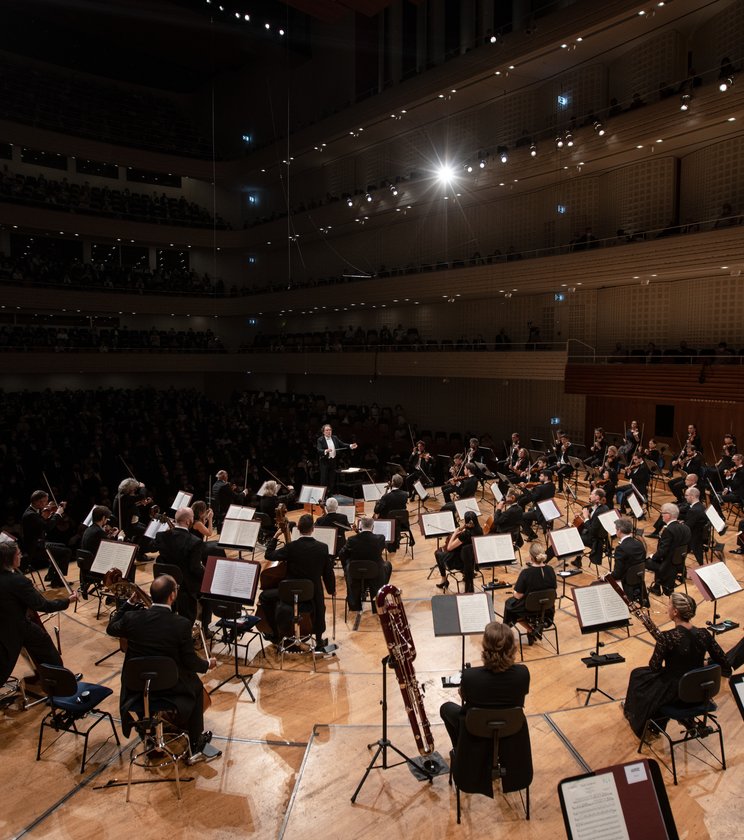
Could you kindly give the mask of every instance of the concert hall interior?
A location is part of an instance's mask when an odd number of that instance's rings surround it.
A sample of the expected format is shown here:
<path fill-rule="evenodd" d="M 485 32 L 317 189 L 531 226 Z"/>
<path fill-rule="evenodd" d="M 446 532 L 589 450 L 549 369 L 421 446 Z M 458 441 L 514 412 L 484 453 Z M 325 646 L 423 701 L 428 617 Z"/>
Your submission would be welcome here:
<path fill-rule="evenodd" d="M 0 568 L 0 660 L 15 676 L 0 692 L 2 835 L 40 837 L 176 836 L 313 838 L 398 836 L 543 838 L 565 832 L 557 786 L 562 779 L 641 759 L 624 707 L 631 671 L 649 664 L 657 633 L 680 623 L 667 592 L 690 593 L 699 608 L 691 622 L 730 654 L 744 626 L 744 489 L 736 436 L 744 435 L 744 83 L 744 3 L 734 0 L 159 0 L 4 0 L 0 30 L 0 458 L 1 538 L 21 540 L 21 571 L 48 602 L 68 597 L 46 569 L 46 542 L 74 590 L 87 583 L 76 558 L 87 512 L 99 506 L 136 548 L 136 584 L 148 592 L 171 529 L 185 521 L 174 496 L 207 503 L 201 532 L 220 558 L 267 560 L 305 515 L 334 517 L 332 510 L 300 500 L 301 490 L 321 486 L 356 518 L 390 519 L 375 495 L 399 492 L 416 545 L 393 529 L 382 551 L 400 598 L 394 607 L 345 611 L 347 581 L 339 559 L 323 591 L 327 627 L 315 654 L 277 653 L 276 585 L 261 577 L 271 618 L 236 665 L 215 624 L 205 627 L 218 666 L 201 677 L 212 698 L 203 723 L 221 756 L 181 767 L 182 799 L 178 800 L 172 770 L 136 772 L 130 803 L 123 788 L 137 734 L 122 737 L 119 697 L 124 658 L 106 630 L 125 580 L 48 616 L 44 627 L 70 671 L 114 691 L 99 706 L 112 714 L 122 746 L 113 741 L 107 721 L 95 729 L 82 773 L 82 738 L 46 731 L 40 762 L 35 753 L 46 705 L 22 705 L 41 690 L 37 665 L 26 649 L 15 661 L 8 569 Z M 513 563 L 475 573 L 473 603 L 492 605 L 498 622 L 519 608 L 513 587 L 540 544 L 558 576 L 554 626 L 513 635 L 531 677 L 524 705 L 534 766 L 529 821 L 518 793 L 463 794 L 461 826 L 447 773 L 419 782 L 406 765 L 373 770 L 351 804 L 381 734 L 381 663 L 395 612 L 416 647 L 387 671 L 389 740 L 409 756 L 418 756 L 415 730 L 430 730 L 436 752 L 449 764 L 451 744 L 439 707 L 460 697 L 443 679 L 481 664 L 481 634 L 435 635 L 434 619 L 469 582 L 447 568 L 451 533 L 465 513 L 424 533 L 425 515 L 470 499 L 481 529 L 495 533 L 513 491 L 531 519 Z M 715 735 L 676 747 L 678 783 L 660 769 L 680 837 L 733 838 L 744 763 L 740 709 L 724 672 L 715 713 L 724 733 L 726 769 L 720 769 Z M 593 527 L 603 494 L 642 534 L 647 556 L 658 556 L 671 529 L 689 529 L 685 572 L 668 579 L 651 561 L 647 610 L 631 598 L 630 625 L 583 633 L 573 598 L 616 568 L 619 539 Z M 256 509 L 260 529 L 240 553 L 224 534 L 226 502 Z M 529 500 L 549 483 L 559 515 L 549 528 Z M 554 558 L 553 534 L 576 527 L 582 547 Z M 33 491 L 42 491 L 40 526 L 31 545 L 25 519 Z M 660 507 L 673 502 L 691 527 L 664 523 Z M 663 736 L 643 748 L 643 758 L 670 754 Z M 185 579 L 175 601 L 181 623 L 189 618 Z M 731 589 L 728 597 L 709 597 L 715 571 Z M 407 670 L 403 693 L 424 695 L 408 713 L 397 684 Z M 592 651 L 623 657 L 591 668 Z M 166 529 L 157 540 L 142 535 L 150 522 Z M 235 535 L 251 531 L 232 518 Z"/>

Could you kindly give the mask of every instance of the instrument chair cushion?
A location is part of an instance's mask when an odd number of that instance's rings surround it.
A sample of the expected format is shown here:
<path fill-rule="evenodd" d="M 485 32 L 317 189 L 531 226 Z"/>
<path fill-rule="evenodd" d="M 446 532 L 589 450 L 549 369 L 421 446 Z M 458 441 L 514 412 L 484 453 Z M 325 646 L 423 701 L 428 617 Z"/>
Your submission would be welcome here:
<path fill-rule="evenodd" d="M 655 718 L 669 718 L 677 721 L 681 721 L 692 718 L 709 714 L 717 710 L 717 705 L 712 701 L 706 704 L 691 705 L 679 702 L 667 704 L 659 708 L 655 714 Z"/>
<path fill-rule="evenodd" d="M 105 686 L 84 682 L 79 682 L 77 693 L 67 696 L 53 696 L 51 699 L 54 706 L 70 713 L 76 716 L 80 716 L 92 710 L 100 703 L 112 694 L 113 690 Z M 85 691 L 90 692 L 86 698 L 82 696 Z"/>

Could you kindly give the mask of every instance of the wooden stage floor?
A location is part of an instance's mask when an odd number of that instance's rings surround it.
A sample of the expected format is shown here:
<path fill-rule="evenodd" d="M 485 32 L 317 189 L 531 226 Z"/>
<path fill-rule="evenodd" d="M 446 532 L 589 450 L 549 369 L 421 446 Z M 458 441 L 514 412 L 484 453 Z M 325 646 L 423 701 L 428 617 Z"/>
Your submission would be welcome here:
<path fill-rule="evenodd" d="M 355 630 L 354 615 L 344 623 L 342 574 L 338 571 L 337 656 L 319 660 L 316 674 L 305 657 L 287 658 L 283 672 L 269 644 L 265 660 L 254 642 L 247 669 L 257 701 L 253 704 L 240 683 L 231 682 L 215 693 L 206 720 L 223 757 L 184 770 L 183 801 L 177 801 L 172 783 L 136 786 L 127 805 L 124 787 L 100 787 L 113 779 L 126 780 L 130 742 L 117 749 L 104 723 L 95 730 L 90 749 L 100 749 L 80 775 L 81 740 L 65 734 L 35 762 L 37 733 L 44 707 L 0 710 L 0 785 L 4 791 L 0 820 L 0 837 L 61 838 L 220 838 L 251 837 L 313 840 L 317 838 L 494 838 L 538 840 L 565 836 L 556 787 L 561 778 L 635 758 L 637 743 L 619 708 L 631 668 L 648 663 L 653 641 L 636 620 L 629 629 L 603 633 L 604 652 L 619 651 L 627 661 L 600 669 L 600 687 L 615 699 L 594 695 L 588 707 L 575 688 L 592 686 L 593 674 L 580 660 L 592 650 L 595 636 L 581 636 L 571 599 L 562 599 L 556 619 L 560 640 L 560 656 L 543 641 L 525 649 L 525 661 L 531 672 L 531 690 L 526 703 L 535 766 L 531 821 L 525 822 L 518 794 L 463 797 L 463 823 L 456 825 L 454 793 L 443 774 L 431 784 L 418 782 L 405 766 L 371 772 L 354 806 L 349 801 L 371 757 L 366 745 L 380 738 L 380 659 L 387 653 L 378 620 L 366 607 Z M 681 838 L 728 840 L 741 835 L 736 799 L 744 783 L 743 723 L 726 683 L 718 698 L 728 766 L 724 772 L 699 759 L 706 754 L 698 744 L 680 752 L 679 786 L 663 771 Z M 414 555 L 392 554 L 393 582 L 401 589 L 417 650 L 416 673 L 425 688 L 425 702 L 438 752 L 446 757 L 450 746 L 437 712 L 441 703 L 456 698 L 454 690 L 442 688 L 441 677 L 459 671 L 461 650 L 459 638 L 434 638 L 430 600 L 438 593 L 428 575 L 436 542 L 417 537 Z M 117 653 L 98 667 L 93 662 L 116 645 L 105 633 L 106 615 L 95 620 L 96 602 L 92 599 L 60 617 L 64 663 L 116 691 L 103 706 L 117 716 L 122 655 Z M 390 738 L 403 752 L 417 754 L 394 675 L 388 679 Z M 738 594 L 718 603 L 722 616 L 744 624 L 744 598 Z M 207 682 L 212 685 L 232 672 L 232 659 L 215 649 L 223 663 Z M 726 551 L 727 564 L 739 582 L 744 581 L 744 561 Z M 666 599 L 652 598 L 652 619 L 664 627 Z M 479 665 L 477 637 L 466 639 L 466 660 Z M 700 603 L 696 623 L 701 626 L 712 617 L 712 604 Z M 740 639 L 740 629 L 718 637 L 725 651 Z M 736 523 L 732 522 L 723 540 L 728 550 L 735 547 Z M 587 569 L 568 584 L 587 585 L 596 577 Z M 138 582 L 145 583 L 152 577 L 150 564 L 138 569 Z M 496 607 L 499 611 L 510 590 L 496 590 Z M 491 512 L 491 495 L 480 503 L 483 513 Z M 16 675 L 31 672 L 26 663 L 19 660 Z M 518 566 L 501 576 L 514 583 Z M 331 602 L 327 601 L 329 633 Z"/>

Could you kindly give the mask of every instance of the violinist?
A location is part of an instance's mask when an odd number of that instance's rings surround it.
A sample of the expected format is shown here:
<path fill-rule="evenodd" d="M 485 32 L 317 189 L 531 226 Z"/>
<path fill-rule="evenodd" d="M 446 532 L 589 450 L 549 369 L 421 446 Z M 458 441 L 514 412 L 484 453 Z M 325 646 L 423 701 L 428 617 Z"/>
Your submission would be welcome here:
<path fill-rule="evenodd" d="M 630 426 L 626 429 L 625 436 L 625 443 L 620 447 L 619 452 L 627 461 L 641 444 L 641 433 L 636 420 L 632 420 Z"/>
<path fill-rule="evenodd" d="M 544 468 L 539 475 L 539 485 L 525 493 L 518 499 L 517 503 L 525 512 L 522 521 L 522 531 L 530 542 L 537 538 L 532 526 L 534 522 L 543 527 L 547 523 L 537 504 L 538 502 L 553 498 L 555 494 L 555 485 L 553 481 L 552 471 Z M 530 504 L 534 505 L 531 511 L 526 511 L 526 507 Z"/>
<path fill-rule="evenodd" d="M 684 460 L 687 452 L 688 447 L 692 446 L 696 452 L 700 452 L 702 445 L 701 439 L 694 424 L 690 424 L 687 428 L 687 437 L 685 442 L 677 456 L 671 463 L 670 468 L 666 477 L 672 478 L 674 469 L 680 467 Z"/>
<path fill-rule="evenodd" d="M 374 518 L 391 518 L 391 512 L 397 511 L 406 510 L 408 495 L 403 488 L 403 478 L 398 473 L 392 476 L 390 484 L 391 489 L 386 493 L 376 502 L 374 510 Z M 398 550 L 400 543 L 400 524 L 396 519 L 395 536 L 394 542 L 388 545 L 388 550 L 393 552 Z"/>
<path fill-rule="evenodd" d="M 425 487 L 431 484 L 431 471 L 433 464 L 433 456 L 426 451 L 426 445 L 423 440 L 419 440 L 415 444 L 414 448 L 409 458 L 408 471 L 405 481 L 405 487 L 409 494 L 409 500 L 415 500 L 414 482 L 421 480 Z"/>
<path fill-rule="evenodd" d="M 633 455 L 630 464 L 624 470 L 624 475 L 631 483 L 625 484 L 616 488 L 616 503 L 621 512 L 624 512 L 628 495 L 633 492 L 633 485 L 643 497 L 647 497 L 647 491 L 651 476 L 650 472 L 640 453 L 637 450 Z"/>
<path fill-rule="evenodd" d="M 440 509 L 444 511 L 450 510 L 453 511 L 456 509 L 451 497 L 455 496 L 459 499 L 474 498 L 478 487 L 478 478 L 476 472 L 477 468 L 472 463 L 465 463 L 463 471 L 464 475 L 462 479 L 452 486 L 447 487 L 443 487 L 443 495 L 448 502 Z"/>
<path fill-rule="evenodd" d="M 547 456 L 542 455 L 534 464 L 530 465 L 529 469 L 522 472 L 519 477 L 519 481 L 515 482 L 523 491 L 531 489 L 539 483 L 539 477 L 540 473 L 546 470 L 553 472 L 548 465 Z"/>
<path fill-rule="evenodd" d="M 591 491 L 589 498 L 589 505 L 583 509 L 584 522 L 581 526 L 579 531 L 583 544 L 590 548 L 589 561 L 597 565 L 601 565 L 603 550 L 607 537 L 607 533 L 598 517 L 602 514 L 609 511 L 604 491 L 600 487 Z M 582 559 L 578 557 L 571 562 L 577 568 L 582 568 Z"/>
<path fill-rule="evenodd" d="M 509 479 L 514 483 L 515 483 L 524 478 L 525 474 L 529 475 L 530 469 L 530 458 L 529 451 L 525 448 L 519 448 L 517 455 L 517 459 L 512 466 L 508 474 Z"/>
<path fill-rule="evenodd" d="M 723 501 L 729 503 L 737 503 L 740 505 L 744 504 L 744 456 L 738 453 L 732 456 L 733 466 L 725 475 L 726 485 L 722 497 Z"/>
<path fill-rule="evenodd" d="M 65 501 L 58 505 L 50 503 L 48 493 L 43 490 L 37 490 L 31 494 L 29 506 L 22 515 L 21 525 L 22 529 L 22 545 L 28 557 L 30 565 L 35 569 L 41 569 L 49 564 L 46 548 L 52 551 L 62 574 L 67 575 L 71 553 L 65 545 L 46 541 L 46 535 L 57 527 L 65 509 Z M 62 582 L 51 566 L 45 578 L 54 587 L 62 586 Z"/>
<path fill-rule="evenodd" d="M 594 435 L 593 442 L 590 448 L 591 456 L 583 461 L 587 469 L 599 467 L 603 462 L 607 445 L 604 431 L 602 427 L 598 427 L 594 429 Z M 589 480 L 589 475 L 587 471 L 586 480 Z"/>
<path fill-rule="evenodd" d="M 106 528 L 112 512 L 105 506 L 98 505 L 93 508 L 91 515 L 92 521 L 81 536 L 80 550 L 87 552 L 94 558 L 99 548 L 101 541 L 108 536 Z M 81 594 L 85 600 L 88 596 L 88 591 L 96 578 L 81 570 L 80 576 Z"/>
<path fill-rule="evenodd" d="M 484 477 L 480 459 L 482 458 L 480 451 L 481 449 L 478 438 L 472 437 L 469 441 L 469 446 L 464 457 L 464 465 L 470 465 L 472 473 L 478 480 Z"/>
<path fill-rule="evenodd" d="M 511 440 L 510 444 L 506 450 L 504 459 L 497 461 L 496 467 L 499 472 L 506 472 L 508 469 L 513 468 L 519 456 L 518 454 L 521 448 L 519 433 L 515 432 L 511 436 Z"/>
<path fill-rule="evenodd" d="M 736 443 L 734 437 L 730 434 L 724 435 L 720 458 L 712 467 L 708 467 L 705 472 L 705 477 L 713 486 L 719 492 L 723 491 L 725 474 L 733 468 L 733 457 L 737 451 Z"/>
<path fill-rule="evenodd" d="M 456 483 L 461 477 L 464 464 L 464 453 L 456 453 L 453 457 L 448 471 L 449 475 L 448 479 L 445 481 L 443 486 L 452 485 Z"/>
<path fill-rule="evenodd" d="M 659 450 L 658 445 L 655 439 L 650 438 L 647 445 L 643 450 L 643 454 L 644 458 L 653 462 L 656 463 L 660 470 L 664 468 L 664 454 Z"/>
<path fill-rule="evenodd" d="M 117 494 L 114 500 L 114 510 L 118 520 L 119 528 L 124 532 L 126 539 L 139 545 L 141 543 L 146 527 L 140 520 L 142 509 L 152 503 L 152 499 L 147 496 L 144 485 L 133 478 L 129 477 L 120 482 Z"/>
<path fill-rule="evenodd" d="M 563 493 L 563 485 L 564 479 L 569 480 L 574 471 L 569 459 L 575 455 L 575 450 L 568 435 L 564 433 L 560 440 L 560 446 L 556 448 L 557 454 L 557 463 L 556 474 L 558 478 L 558 491 Z"/>
<path fill-rule="evenodd" d="M 683 500 L 676 505 L 678 512 L 678 517 L 680 521 L 684 521 L 686 516 L 689 505 L 685 499 L 686 492 L 690 489 L 694 488 L 700 491 L 700 495 L 703 496 L 703 492 L 699 484 L 699 477 L 694 473 L 689 473 L 684 477 Z M 663 517 L 660 515 L 654 523 L 654 529 L 652 533 L 647 536 L 653 539 L 658 539 L 663 528 L 664 522 Z"/>
<path fill-rule="evenodd" d="M 704 462 L 702 457 L 693 445 L 688 445 L 683 458 L 677 460 L 677 465 L 686 475 L 691 474 L 701 475 L 705 468 Z M 685 484 L 685 480 L 683 476 L 669 481 L 668 487 L 669 491 L 673 493 L 678 503 L 682 502 L 684 498 Z"/>
<path fill-rule="evenodd" d="M 441 580 L 435 586 L 445 592 L 449 586 L 448 570 L 462 570 L 465 581 L 465 592 L 473 592 L 474 564 L 474 555 L 472 545 L 472 537 L 482 535 L 482 529 L 479 523 L 477 514 L 473 511 L 467 510 L 464 515 L 462 524 L 448 537 L 445 548 L 435 550 L 435 559 L 440 572 Z"/>
<path fill-rule="evenodd" d="M 29 611 L 47 613 L 66 610 L 70 603 L 77 601 L 77 595 L 73 594 L 59 599 L 47 600 L 34 587 L 30 580 L 19 571 L 21 554 L 17 543 L 9 541 L 0 544 L 0 686 L 4 685 L 14 668 L 22 648 L 26 651 L 37 669 L 39 664 L 63 665 L 62 659 L 50 636 L 42 626 L 29 618 Z"/>
<path fill-rule="evenodd" d="M 517 502 L 517 496 L 515 492 L 509 491 L 502 501 L 498 502 L 495 507 L 492 527 L 490 533 L 494 533 L 501 534 L 506 533 L 518 535 L 523 522 L 523 511 Z M 521 537 L 519 537 L 519 545 L 522 546 Z"/>
<path fill-rule="evenodd" d="M 340 554 L 346 542 L 346 532 L 353 528 L 346 515 L 338 512 L 338 500 L 334 497 L 329 497 L 325 503 L 325 514 L 317 518 L 316 522 L 316 526 L 333 527 L 337 528 L 337 554 Z"/>
<path fill-rule="evenodd" d="M 220 527 L 231 504 L 243 506 L 247 503 L 247 497 L 249 493 L 248 487 L 239 492 L 235 485 L 230 483 L 227 471 L 223 470 L 219 470 L 216 474 L 216 480 L 213 485 L 212 490 L 212 501 L 215 511 L 215 524 L 218 529 Z"/>

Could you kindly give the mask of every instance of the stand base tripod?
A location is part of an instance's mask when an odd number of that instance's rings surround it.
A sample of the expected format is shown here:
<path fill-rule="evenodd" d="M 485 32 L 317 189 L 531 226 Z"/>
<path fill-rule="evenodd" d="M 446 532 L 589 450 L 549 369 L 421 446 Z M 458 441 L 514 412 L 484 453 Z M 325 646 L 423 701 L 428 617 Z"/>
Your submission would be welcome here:
<path fill-rule="evenodd" d="M 599 639 L 599 631 L 597 631 L 596 638 L 596 650 L 591 653 L 590 656 L 582 658 L 582 662 L 589 668 L 594 668 L 594 685 L 590 688 L 583 688 L 577 687 L 577 693 L 586 693 L 586 699 L 583 706 L 588 706 L 593 693 L 601 694 L 611 701 L 615 699 L 605 691 L 599 688 L 598 683 L 599 668 L 605 665 L 620 663 L 625 662 L 625 658 L 616 653 L 605 654 L 601 655 L 599 651 L 602 644 Z"/>

